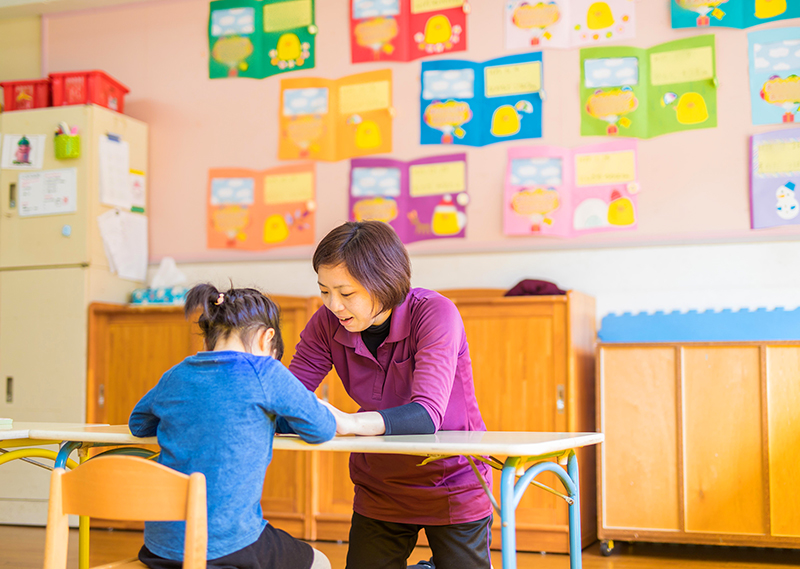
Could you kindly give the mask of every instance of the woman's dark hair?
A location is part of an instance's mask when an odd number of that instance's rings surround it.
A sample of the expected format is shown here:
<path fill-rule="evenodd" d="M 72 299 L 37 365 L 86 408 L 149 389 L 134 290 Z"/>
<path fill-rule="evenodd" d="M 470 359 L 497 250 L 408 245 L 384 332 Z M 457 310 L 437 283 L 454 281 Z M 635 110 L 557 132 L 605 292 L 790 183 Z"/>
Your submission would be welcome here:
<path fill-rule="evenodd" d="M 318 245 L 313 257 L 313 267 L 316 273 L 321 266 L 335 267 L 343 264 L 350 275 L 366 289 L 379 308 L 378 312 L 397 307 L 404 301 L 410 289 L 411 268 L 407 251 L 392 227 L 384 222 L 376 221 L 362 221 L 360 222 L 348 222 L 334 229 L 326 235 Z"/>
<path fill-rule="evenodd" d="M 275 359 L 279 360 L 283 357 L 284 347 L 280 329 L 280 309 L 274 302 L 261 292 L 255 289 L 247 288 L 237 289 L 232 287 L 223 293 L 211 284 L 198 284 L 188 291 L 185 304 L 185 314 L 188 319 L 197 309 L 202 309 L 198 322 L 204 337 L 207 350 L 213 351 L 218 341 L 227 338 L 233 333 L 237 333 L 247 350 L 255 335 L 259 330 L 272 328 L 274 332 L 272 343 Z"/>

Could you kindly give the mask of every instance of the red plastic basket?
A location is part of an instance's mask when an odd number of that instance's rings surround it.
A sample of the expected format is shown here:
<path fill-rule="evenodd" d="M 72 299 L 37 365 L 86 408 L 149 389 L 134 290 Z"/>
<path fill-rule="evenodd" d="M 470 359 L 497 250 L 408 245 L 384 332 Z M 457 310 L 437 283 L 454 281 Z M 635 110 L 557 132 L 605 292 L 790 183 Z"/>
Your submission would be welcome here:
<path fill-rule="evenodd" d="M 128 93 L 129 89 L 102 71 L 93 70 L 78 72 L 54 73 L 49 74 L 52 92 L 52 106 L 87 104 L 93 103 L 120 112 L 124 112 L 124 96 Z"/>
<path fill-rule="evenodd" d="M 13 81 L 0 82 L 0 87 L 3 87 L 4 97 L 4 107 L 5 111 L 23 110 L 29 109 L 40 108 L 49 106 L 50 96 L 50 84 L 49 79 L 33 79 L 35 80 Z"/>

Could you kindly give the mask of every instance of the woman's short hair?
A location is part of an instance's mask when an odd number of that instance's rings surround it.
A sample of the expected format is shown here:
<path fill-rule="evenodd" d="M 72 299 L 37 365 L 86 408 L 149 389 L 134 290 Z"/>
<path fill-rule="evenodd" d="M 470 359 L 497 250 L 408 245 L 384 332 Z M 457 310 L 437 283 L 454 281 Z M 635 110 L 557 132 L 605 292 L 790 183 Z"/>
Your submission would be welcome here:
<path fill-rule="evenodd" d="M 318 245 L 313 256 L 313 267 L 316 273 L 321 266 L 335 267 L 343 264 L 350 275 L 366 289 L 379 308 L 378 312 L 397 307 L 404 301 L 410 289 L 411 270 L 409 257 L 405 247 L 391 226 L 381 221 L 346 222 L 329 232 Z"/>

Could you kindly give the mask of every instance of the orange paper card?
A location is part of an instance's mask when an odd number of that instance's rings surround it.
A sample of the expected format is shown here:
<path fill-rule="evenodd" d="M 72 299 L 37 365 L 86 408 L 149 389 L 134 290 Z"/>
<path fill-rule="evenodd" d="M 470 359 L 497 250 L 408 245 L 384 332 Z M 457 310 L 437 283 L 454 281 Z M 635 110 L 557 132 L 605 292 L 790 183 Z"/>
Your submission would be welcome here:
<path fill-rule="evenodd" d="M 334 161 L 355 157 L 392 152 L 392 70 L 380 70 L 345 77 L 337 80 L 318 78 L 285 79 L 281 81 L 280 126 L 278 157 L 283 160 L 304 159 Z"/>
<path fill-rule="evenodd" d="M 313 244 L 315 219 L 315 171 L 312 163 L 258 171 L 238 168 L 218 168 L 209 170 L 208 196 L 207 246 L 211 249 L 266 250 L 274 248 Z"/>

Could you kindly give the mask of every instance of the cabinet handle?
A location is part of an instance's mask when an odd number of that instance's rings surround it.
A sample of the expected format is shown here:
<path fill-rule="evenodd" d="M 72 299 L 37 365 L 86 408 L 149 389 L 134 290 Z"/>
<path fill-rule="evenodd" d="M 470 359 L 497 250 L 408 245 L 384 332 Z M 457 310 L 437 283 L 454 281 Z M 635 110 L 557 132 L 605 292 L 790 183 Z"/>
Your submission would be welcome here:
<path fill-rule="evenodd" d="M 329 402 L 329 386 L 326 384 L 322 386 L 322 400 L 326 402 Z"/>
<path fill-rule="evenodd" d="M 98 407 L 103 408 L 105 403 L 104 384 L 100 384 L 98 388 Z"/>
<path fill-rule="evenodd" d="M 565 409 L 565 387 L 562 383 L 557 386 L 557 395 L 556 408 L 558 413 L 560 414 L 564 413 Z"/>
<path fill-rule="evenodd" d="M 9 376 L 6 379 L 6 403 L 13 403 L 13 377 Z"/>
<path fill-rule="evenodd" d="M 9 209 L 16 209 L 16 194 L 17 184 L 12 182 L 9 186 L 9 203 L 8 205 Z"/>

